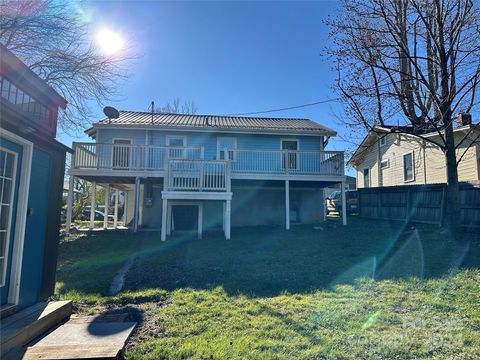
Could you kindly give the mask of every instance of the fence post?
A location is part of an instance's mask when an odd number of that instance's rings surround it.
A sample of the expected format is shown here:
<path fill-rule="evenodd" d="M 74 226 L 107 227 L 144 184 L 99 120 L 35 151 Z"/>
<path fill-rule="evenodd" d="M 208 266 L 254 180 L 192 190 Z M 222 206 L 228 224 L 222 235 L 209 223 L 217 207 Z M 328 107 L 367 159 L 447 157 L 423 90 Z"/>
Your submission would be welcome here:
<path fill-rule="evenodd" d="M 442 188 L 442 194 L 440 210 L 440 214 L 439 225 L 441 226 L 444 222 L 444 217 L 445 199 L 446 185 L 443 185 Z"/>
<path fill-rule="evenodd" d="M 374 190 L 374 194 L 376 194 L 377 200 L 377 219 L 381 219 L 382 217 L 381 213 L 382 205 L 381 197 L 382 193 L 381 188 L 377 188 L 375 192 Z"/>
<path fill-rule="evenodd" d="M 411 208 L 411 200 L 410 198 L 411 194 L 410 187 L 408 187 L 406 193 L 406 208 L 405 221 L 408 222 L 409 220 L 409 214 L 410 214 L 412 209 Z"/>

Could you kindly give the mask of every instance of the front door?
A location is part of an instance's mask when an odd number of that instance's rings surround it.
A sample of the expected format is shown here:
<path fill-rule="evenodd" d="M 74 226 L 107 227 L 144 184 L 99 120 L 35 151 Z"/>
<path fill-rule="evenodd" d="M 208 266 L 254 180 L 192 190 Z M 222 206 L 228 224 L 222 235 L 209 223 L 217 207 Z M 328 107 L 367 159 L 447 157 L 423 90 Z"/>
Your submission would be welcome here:
<path fill-rule="evenodd" d="M 297 169 L 297 161 L 298 141 L 296 140 L 282 140 L 281 143 L 281 149 L 284 150 L 288 150 L 288 152 L 284 151 L 282 155 L 282 168 L 285 169 Z"/>
<path fill-rule="evenodd" d="M 112 165 L 112 169 L 127 169 L 130 167 L 131 149 L 131 139 L 114 139 L 113 142 Z"/>
<path fill-rule="evenodd" d="M 17 203 L 19 187 L 21 161 L 23 146 L 4 139 L 0 138 L 0 288 L 1 306 L 8 302 L 12 261 L 13 246 L 14 238 Z"/>

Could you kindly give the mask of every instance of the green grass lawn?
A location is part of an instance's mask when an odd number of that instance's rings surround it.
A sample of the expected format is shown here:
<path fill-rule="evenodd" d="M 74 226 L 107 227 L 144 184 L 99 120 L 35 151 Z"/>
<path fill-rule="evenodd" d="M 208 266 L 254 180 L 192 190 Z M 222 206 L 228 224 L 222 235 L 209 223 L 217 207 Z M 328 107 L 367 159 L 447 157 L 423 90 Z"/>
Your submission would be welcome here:
<path fill-rule="evenodd" d="M 220 234 L 206 234 L 203 240 L 194 239 L 191 235 L 177 235 L 162 244 L 157 233 L 111 233 L 73 236 L 61 242 L 56 297 L 75 299 L 77 312 L 85 313 L 127 311 L 140 323 L 127 349 L 126 359 L 392 359 L 433 358 L 480 359 L 480 242 L 474 235 L 466 235 L 462 241 L 452 241 L 437 227 L 412 228 L 396 222 L 367 221 L 353 218 L 347 228 L 332 222 L 315 229 L 311 226 L 295 226 L 289 232 L 279 228 L 265 227 L 233 229 L 231 241 L 225 241 Z M 126 279 L 125 291 L 113 297 L 106 295 L 111 281 L 122 264 L 134 252 L 139 253 Z"/>

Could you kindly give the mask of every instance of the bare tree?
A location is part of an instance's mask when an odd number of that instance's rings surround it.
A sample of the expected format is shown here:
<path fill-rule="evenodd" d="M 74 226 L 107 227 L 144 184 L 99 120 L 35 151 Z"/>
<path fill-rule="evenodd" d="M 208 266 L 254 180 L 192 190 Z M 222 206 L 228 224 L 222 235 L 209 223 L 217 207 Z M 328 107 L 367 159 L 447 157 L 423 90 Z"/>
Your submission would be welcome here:
<path fill-rule="evenodd" d="M 164 113 L 181 114 L 196 114 L 198 110 L 196 104 L 192 101 L 181 101 L 178 97 L 170 101 L 159 107 L 156 107 L 154 111 Z"/>
<path fill-rule="evenodd" d="M 454 113 L 470 112 L 477 103 L 478 95 L 476 91 L 480 81 L 480 29 L 479 6 L 471 0 L 342 0 L 342 10 L 340 16 L 327 20 L 335 44 L 328 51 L 337 61 L 338 80 L 335 86 L 346 106 L 346 123 L 351 126 L 358 126 L 375 131 L 380 127 L 388 125 L 410 125 L 395 128 L 395 132 L 407 132 L 429 142 L 434 142 L 445 154 L 447 178 L 447 190 L 446 225 L 454 228 L 458 227 L 459 191 L 457 166 L 461 156 L 457 156 L 456 151 L 472 134 L 473 128 L 459 142 L 455 142 L 453 128 Z M 437 132 L 439 141 L 422 135 L 428 132 Z"/>
<path fill-rule="evenodd" d="M 62 95 L 69 103 L 66 111 L 59 114 L 59 124 L 62 129 L 67 132 L 82 130 L 91 122 L 89 104 L 92 100 L 100 104 L 112 99 L 115 94 L 118 83 L 127 76 L 127 68 L 135 57 L 128 48 L 123 50 L 121 55 L 117 54 L 109 56 L 102 54 L 93 42 L 88 23 L 83 21 L 73 3 L 64 1 L 48 0 L 33 0 L 11 1 L 0 1 L 0 42 L 25 62 L 29 67 Z"/>

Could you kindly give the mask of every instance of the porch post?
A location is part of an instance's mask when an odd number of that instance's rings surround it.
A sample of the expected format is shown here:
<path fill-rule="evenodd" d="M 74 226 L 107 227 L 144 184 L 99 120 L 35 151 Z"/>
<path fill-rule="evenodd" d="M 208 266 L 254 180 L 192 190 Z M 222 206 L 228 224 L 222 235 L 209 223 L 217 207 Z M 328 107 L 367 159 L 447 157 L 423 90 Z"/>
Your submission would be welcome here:
<path fill-rule="evenodd" d="M 289 184 L 289 180 L 286 180 L 285 183 L 285 224 L 286 230 L 289 230 L 290 228 L 290 201 Z"/>
<path fill-rule="evenodd" d="M 115 197 L 114 214 L 114 228 L 117 228 L 118 222 L 118 215 L 119 197 L 119 191 L 120 190 L 116 189 L 115 193 Z"/>
<path fill-rule="evenodd" d="M 226 240 L 230 240 L 231 234 L 231 200 L 226 200 L 225 215 L 224 213 L 225 219 L 225 236 Z"/>
<path fill-rule="evenodd" d="M 103 228 L 106 229 L 108 228 L 108 218 L 109 208 L 109 204 L 110 188 L 108 184 L 105 187 L 105 202 L 104 217 L 104 221 Z"/>
<path fill-rule="evenodd" d="M 342 182 L 341 185 L 341 189 L 342 207 L 342 221 L 343 225 L 347 225 L 347 215 L 346 202 L 345 183 L 346 182 Z"/>
<path fill-rule="evenodd" d="M 92 185 L 91 203 L 90 220 L 90 224 L 89 229 L 93 231 L 94 225 L 96 201 L 96 182 L 93 182 Z"/>
<path fill-rule="evenodd" d="M 172 206 L 170 203 L 167 207 L 167 219 L 166 230 L 167 236 L 169 236 L 171 235 L 172 227 Z"/>
<path fill-rule="evenodd" d="M 66 224 L 66 232 L 67 234 L 71 231 L 70 230 L 72 219 L 73 203 L 74 189 L 74 176 L 70 174 L 69 181 L 69 185 L 67 201 L 67 205 Z"/>
<path fill-rule="evenodd" d="M 134 206 L 133 222 L 134 224 L 133 228 L 134 232 L 137 232 L 138 228 L 139 219 L 139 208 L 140 188 L 140 177 L 136 177 L 135 181 Z"/>
<path fill-rule="evenodd" d="M 167 218 L 168 204 L 168 200 L 166 199 L 162 199 L 162 215 L 161 234 L 161 241 L 165 241 L 166 240 L 167 230 Z"/>
<path fill-rule="evenodd" d="M 203 223 L 203 203 L 200 203 L 198 207 L 198 239 L 202 239 Z"/>

